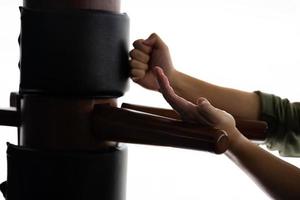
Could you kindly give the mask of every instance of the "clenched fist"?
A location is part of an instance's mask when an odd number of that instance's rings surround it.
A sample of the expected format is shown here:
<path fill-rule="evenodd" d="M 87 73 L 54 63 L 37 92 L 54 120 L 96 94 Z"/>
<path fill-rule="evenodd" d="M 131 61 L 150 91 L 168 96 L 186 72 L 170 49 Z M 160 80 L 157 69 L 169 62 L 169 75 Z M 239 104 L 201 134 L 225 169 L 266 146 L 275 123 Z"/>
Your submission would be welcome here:
<path fill-rule="evenodd" d="M 153 33 L 146 40 L 140 39 L 136 40 L 133 44 L 134 48 L 130 53 L 131 61 L 130 59 L 131 73 L 131 77 L 133 81 L 148 89 L 153 90 L 159 90 L 159 85 L 153 71 L 154 67 L 159 66 L 163 70 L 165 75 L 167 76 L 169 80 L 172 80 L 172 75 L 175 70 L 173 66 L 169 50 L 167 46 L 157 34 Z"/>

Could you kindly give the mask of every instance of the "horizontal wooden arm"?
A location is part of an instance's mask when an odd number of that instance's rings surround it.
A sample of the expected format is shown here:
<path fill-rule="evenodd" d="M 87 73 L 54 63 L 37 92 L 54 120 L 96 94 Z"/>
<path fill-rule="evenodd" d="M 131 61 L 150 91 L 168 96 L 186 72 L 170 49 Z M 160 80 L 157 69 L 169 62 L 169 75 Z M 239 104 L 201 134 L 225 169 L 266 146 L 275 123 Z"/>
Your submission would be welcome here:
<path fill-rule="evenodd" d="M 9 126 L 18 127 L 20 124 L 20 118 L 19 113 L 16 108 L 7 108 L 3 109 L 0 109 L 0 125 L 5 126 Z"/>
<path fill-rule="evenodd" d="M 260 141 L 264 141 L 266 139 L 267 123 L 263 121 L 251 120 L 247 120 L 236 117 L 234 117 L 235 119 L 237 128 L 241 131 L 243 135 L 245 135 L 248 139 Z M 144 106 L 125 103 L 123 103 L 121 107 L 127 109 L 139 111 L 152 114 L 166 117 L 176 119 L 181 119 L 179 114 L 175 111 L 170 109 L 159 108 Z"/>
<path fill-rule="evenodd" d="M 205 151 L 219 154 L 225 152 L 229 145 L 229 140 L 227 135 L 224 131 L 207 127 L 202 127 L 196 124 L 184 122 L 180 120 L 156 116 L 144 113 L 140 113 L 135 111 L 131 111 L 103 104 L 99 104 L 94 107 L 92 123 L 93 131 L 97 138 L 102 141 L 104 140 L 130 143 L 156 145 L 191 149 Z"/>

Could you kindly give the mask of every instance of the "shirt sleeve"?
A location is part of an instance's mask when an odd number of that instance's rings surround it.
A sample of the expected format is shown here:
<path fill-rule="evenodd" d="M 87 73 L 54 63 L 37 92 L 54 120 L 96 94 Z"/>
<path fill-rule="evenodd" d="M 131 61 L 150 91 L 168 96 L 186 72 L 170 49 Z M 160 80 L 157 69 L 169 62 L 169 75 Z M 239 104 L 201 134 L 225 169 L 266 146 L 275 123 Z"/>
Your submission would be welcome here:
<path fill-rule="evenodd" d="M 300 103 L 292 103 L 287 99 L 283 99 L 277 96 L 270 94 L 264 93 L 260 91 L 254 91 L 260 97 L 261 107 L 261 114 L 260 118 L 268 123 L 268 130 L 266 142 L 267 147 L 271 150 L 278 150 L 281 156 L 300 157 Z"/>

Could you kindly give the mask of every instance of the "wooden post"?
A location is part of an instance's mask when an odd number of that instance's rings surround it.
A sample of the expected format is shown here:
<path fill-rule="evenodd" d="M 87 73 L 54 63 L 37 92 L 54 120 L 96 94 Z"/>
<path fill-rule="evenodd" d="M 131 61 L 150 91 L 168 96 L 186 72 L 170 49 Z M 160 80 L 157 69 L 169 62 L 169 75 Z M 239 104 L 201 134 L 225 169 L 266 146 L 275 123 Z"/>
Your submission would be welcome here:
<path fill-rule="evenodd" d="M 65 19 L 65 14 L 72 17 L 63 22 L 80 31 L 87 31 L 81 27 L 77 29 L 78 22 L 86 16 L 88 24 L 90 19 L 97 24 L 98 20 L 107 22 L 105 16 L 120 18 L 120 0 L 23 0 L 20 44 L 21 52 L 20 71 L 21 69 L 20 96 L 12 95 L 11 100 L 11 105 L 17 108 L 18 113 L 9 110 L 1 112 L 0 116 L 8 117 L 8 122 L 4 121 L 5 125 L 19 125 L 19 145 L 8 145 L 7 155 L 8 169 L 7 182 L 4 193 L 7 199 L 14 200 L 66 199 L 79 200 L 94 200 L 98 199 L 113 200 L 126 200 L 126 171 L 127 151 L 126 147 L 119 145 L 115 142 L 99 141 L 92 131 L 92 114 L 95 104 L 110 104 L 113 108 L 117 106 L 116 98 L 122 94 L 122 92 L 105 96 L 100 89 L 90 95 L 86 88 L 93 88 L 95 82 L 89 82 L 91 74 L 98 73 L 98 64 L 100 70 L 103 65 L 102 59 L 96 63 L 91 73 L 83 74 L 83 72 L 91 70 L 88 56 L 82 58 L 82 65 L 77 64 L 76 56 L 81 59 L 81 55 L 92 54 L 97 56 L 97 51 L 89 46 L 84 39 L 89 38 L 88 34 L 95 35 L 93 24 L 87 32 L 87 37 L 83 37 L 73 34 L 62 24 L 59 28 L 58 24 Z M 69 35 L 71 40 L 87 46 L 87 48 L 75 48 L 80 51 L 75 57 L 69 43 L 65 44 L 64 41 L 69 39 Z M 30 80 L 38 80 L 36 85 L 29 84 L 23 87 L 24 77 Z M 122 53 L 117 55 L 127 60 L 127 50 L 119 48 Z M 104 80 L 103 84 L 95 84 L 103 86 L 103 90 L 107 90 L 105 75 L 103 79 L 94 78 L 98 80 Z M 57 53 L 56 47 L 64 49 L 63 53 L 59 52 L 57 57 L 51 55 Z M 43 79 L 42 75 L 43 71 L 51 75 L 49 79 Z M 123 63 L 118 65 L 115 73 L 122 72 L 118 67 L 123 67 Z M 101 27 L 106 31 L 107 23 L 101 23 Z M 22 61 L 32 59 L 34 64 L 28 63 Z M 33 65 L 34 69 L 28 73 L 28 69 Z M 127 81 L 126 74 L 121 85 Z M 58 79 L 61 71 L 64 78 Z M 55 49 L 51 48 L 51 43 L 55 43 Z M 39 90 L 44 82 L 47 86 Z M 71 84 L 60 88 L 66 82 Z M 127 28 L 129 24 L 125 23 L 123 27 Z M 84 81 L 88 87 L 82 87 Z M 123 20 L 116 27 L 122 26 Z M 46 56 L 41 58 L 39 52 Z M 113 28 L 112 32 L 120 33 Z M 54 64 L 47 66 L 52 60 Z M 82 93 L 78 92 L 78 88 L 82 89 Z M 55 84 L 54 90 L 49 89 Z M 102 10 L 109 12 L 94 12 Z M 45 18 L 51 21 L 51 26 Z M 115 59 L 115 54 L 109 54 Z M 54 93 L 61 89 L 61 93 Z M 113 34 L 108 35 L 114 39 Z M 73 64 L 67 65 L 71 60 Z M 39 58 L 39 63 L 34 62 Z M 124 33 L 123 38 L 128 37 Z M 70 51 L 70 57 L 66 57 Z M 91 17 L 90 13 L 96 14 Z M 82 22 L 84 28 L 86 23 Z M 116 50 L 120 47 L 116 45 Z M 102 42 L 99 46 L 102 48 Z"/>
<path fill-rule="evenodd" d="M 63 97 L 57 97 L 34 95 L 23 95 L 20 100 L 21 120 L 19 143 L 20 145 L 32 148 L 45 149 L 74 150 L 96 150 L 100 148 L 106 148 L 117 144 L 114 142 L 100 142 L 95 140 L 90 128 L 90 116 L 95 104 L 104 103 L 108 103 L 113 106 L 117 106 L 116 99 L 114 98 L 107 99 L 95 98 L 80 98 L 75 97 L 71 98 Z M 118 13 L 120 12 L 120 0 L 24 0 L 22 5 L 26 8 L 44 10 L 57 10 L 82 9 L 103 10 Z"/>

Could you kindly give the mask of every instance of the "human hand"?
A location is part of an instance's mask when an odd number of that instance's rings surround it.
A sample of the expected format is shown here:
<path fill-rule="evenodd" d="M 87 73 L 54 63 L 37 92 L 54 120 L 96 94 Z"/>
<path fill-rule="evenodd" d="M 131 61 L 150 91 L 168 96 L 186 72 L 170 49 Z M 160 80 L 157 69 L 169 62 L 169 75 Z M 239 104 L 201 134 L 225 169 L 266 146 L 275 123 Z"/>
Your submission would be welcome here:
<path fill-rule="evenodd" d="M 130 62 L 131 70 L 131 77 L 133 81 L 148 89 L 155 90 L 159 90 L 159 85 L 157 81 L 156 77 L 153 71 L 154 66 L 159 66 L 163 69 L 164 73 L 168 78 L 170 80 L 172 80 L 172 75 L 175 70 L 173 66 L 170 54 L 167 46 L 161 39 L 157 34 L 153 33 L 145 40 L 141 39 L 137 40 L 133 43 L 134 49 L 130 53 L 131 58 Z"/>
<path fill-rule="evenodd" d="M 159 91 L 160 91 L 166 100 L 172 107 L 176 111 L 178 112 L 184 121 L 190 122 L 199 123 L 203 125 L 209 126 L 226 131 L 228 135 L 230 140 L 233 140 L 236 136 L 240 132 L 236 131 L 236 126 L 235 121 L 232 115 L 211 105 L 208 100 L 202 97 L 198 99 L 197 104 L 190 102 L 175 94 L 174 90 L 170 85 L 168 79 L 160 67 L 155 67 L 153 71 L 157 79 L 158 83 L 160 87 Z"/>

